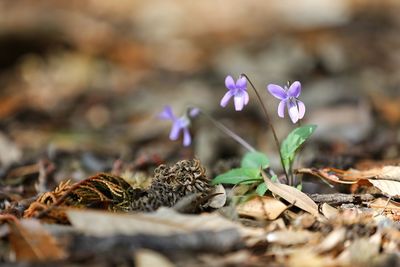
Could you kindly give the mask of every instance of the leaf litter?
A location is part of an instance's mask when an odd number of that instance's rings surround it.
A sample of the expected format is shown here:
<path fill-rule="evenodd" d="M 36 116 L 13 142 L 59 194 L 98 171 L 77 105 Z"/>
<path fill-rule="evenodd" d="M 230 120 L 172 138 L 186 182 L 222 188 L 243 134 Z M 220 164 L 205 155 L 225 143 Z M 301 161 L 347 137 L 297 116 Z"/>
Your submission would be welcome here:
<path fill-rule="evenodd" d="M 324 262 L 325 266 L 364 264 L 369 261 L 384 262 L 392 261 L 391 253 L 397 252 L 399 208 L 395 202 L 377 196 L 361 205 L 348 208 L 336 202 L 333 206 L 319 200 L 315 202 L 310 197 L 294 188 L 273 182 L 262 172 L 266 184 L 275 197 L 267 196 L 254 196 L 236 206 L 229 217 L 223 210 L 230 208 L 231 195 L 220 185 L 212 187 L 199 160 L 182 161 L 170 166 L 162 165 L 154 171 L 154 175 L 148 185 L 141 188 L 136 184 L 130 184 L 122 178 L 111 174 L 101 173 L 76 183 L 69 181 L 62 182 L 51 192 L 42 193 L 25 211 L 25 216 L 31 219 L 19 219 L 10 215 L 2 215 L 2 222 L 9 226 L 8 239 L 16 260 L 35 261 L 56 261 L 62 264 L 77 259 L 88 259 L 94 256 L 105 259 L 112 256 L 123 258 L 133 254 L 137 263 L 157 261 L 172 265 L 176 260 L 200 264 L 204 259 L 188 259 L 187 255 L 198 253 L 212 255 L 234 253 L 241 251 L 259 251 L 249 259 L 248 255 L 238 262 L 257 265 L 257 261 L 272 259 L 279 264 L 292 264 L 289 266 L 302 266 L 298 261 L 303 253 L 308 253 L 307 261 L 314 265 Z M 160 179 L 173 186 L 173 191 L 165 184 L 164 192 L 177 193 L 173 199 L 162 196 L 158 200 L 162 205 L 150 210 L 147 202 L 142 199 L 143 195 L 148 196 Z M 175 209 L 176 204 L 194 194 L 197 201 L 190 201 L 189 205 L 198 207 L 185 214 Z M 68 225 L 69 231 L 50 229 L 48 223 Z M 367 258 L 354 256 L 356 249 L 369 253 Z M 209 198 L 204 199 L 203 194 L 209 194 Z M 366 245 L 373 240 L 373 247 Z M 139 203 L 147 208 L 138 208 Z M 198 178 L 200 183 L 194 183 Z"/>
<path fill-rule="evenodd" d="M 393 50 L 383 47 L 396 47 L 396 13 L 396 4 L 353 3 L 349 5 L 321 5 L 319 12 L 298 12 L 295 20 L 275 14 L 291 14 L 293 7 L 258 1 L 236 3 L 237 9 L 227 8 L 223 13 L 215 12 L 215 5 L 204 2 L 191 6 L 181 1 L 166 1 L 160 8 L 151 4 L 125 3 L 114 5 L 102 0 L 87 5 L 68 1 L 54 2 L 45 0 L 39 3 L 15 2 L 0 7 L 3 12 L 0 43 L 7 53 L 1 60 L 1 70 L 0 191 L 0 263 L 6 266 L 352 266 L 399 266 L 399 147 L 398 142 L 399 98 L 390 96 L 390 87 L 395 94 L 399 66 L 393 58 Z M 223 73 L 232 68 L 232 62 L 227 60 L 233 53 L 238 64 L 252 62 L 262 75 L 271 72 L 271 63 L 276 77 L 313 76 L 307 82 L 311 93 L 302 96 L 320 107 L 310 108 L 309 121 L 318 124 L 317 141 L 305 154 L 307 158 L 299 160 L 304 168 L 298 169 L 296 176 L 311 181 L 313 186 L 321 179 L 325 182 L 304 194 L 275 181 L 265 180 L 270 185 L 257 187 L 263 196 L 253 194 L 252 182 L 235 187 L 210 184 L 210 180 L 227 170 L 211 172 L 217 159 L 234 162 L 227 169 L 238 168 L 237 151 L 215 137 L 210 129 L 193 133 L 214 141 L 207 152 L 203 142 L 186 149 L 165 142 L 160 136 L 160 127 L 151 121 L 155 107 L 161 106 L 166 94 L 157 92 L 159 86 L 176 102 L 185 102 L 187 95 L 199 94 L 198 101 L 213 112 L 214 86 L 203 82 L 205 61 L 208 69 Z M 256 126 L 260 124 L 258 117 L 248 120 L 235 114 L 231 117 L 240 120 L 242 132 L 258 141 L 266 138 Z M 369 45 L 366 49 L 359 45 L 372 37 L 383 40 L 384 46 Z M 383 23 L 386 31 L 367 30 L 359 31 L 360 27 Z M 259 166 L 243 163 L 261 183 Z M 148 23 L 159 12 L 166 21 L 161 32 L 159 23 Z M 184 79 L 197 80 L 181 86 L 173 75 L 177 71 Z M 370 97 L 361 99 L 357 88 L 368 88 Z M 256 46 L 242 41 L 242 36 L 253 36 Z M 249 16 L 242 12 L 254 7 L 261 11 Z M 197 152 L 202 160 L 177 161 L 183 158 L 192 159 Z M 358 101 L 336 104 L 351 98 L 353 93 Z M 296 36 L 281 34 L 291 27 Z M 224 42 L 224 49 L 214 43 L 214 39 Z M 135 31 L 128 31 L 133 18 L 135 22 Z M 179 54 L 170 49 L 177 46 L 183 48 Z M 372 161 L 361 169 L 361 163 L 366 159 Z M 189 12 L 181 12 L 181 3 Z M 298 27 L 299 18 L 306 22 Z M 259 25 L 267 25 L 265 33 Z M 179 31 L 179 40 L 172 40 Z M 151 66 L 163 71 L 158 74 Z M 161 77 L 169 81 L 157 82 Z M 167 53 L 172 59 L 163 57 Z"/>

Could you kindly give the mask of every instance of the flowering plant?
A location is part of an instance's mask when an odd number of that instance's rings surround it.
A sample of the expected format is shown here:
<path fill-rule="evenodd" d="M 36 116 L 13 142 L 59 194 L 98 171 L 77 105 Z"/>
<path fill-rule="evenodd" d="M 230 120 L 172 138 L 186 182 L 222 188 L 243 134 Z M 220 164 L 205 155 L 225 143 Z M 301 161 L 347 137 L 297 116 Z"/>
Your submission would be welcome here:
<path fill-rule="evenodd" d="M 225 85 L 228 90 L 222 98 L 219 104 L 223 107 L 227 106 L 231 98 L 233 98 L 235 110 L 240 112 L 249 102 L 249 95 L 247 91 L 247 82 L 252 87 L 260 103 L 269 126 L 273 134 L 275 143 L 278 150 L 283 171 L 289 185 L 301 187 L 301 182 L 296 184 L 293 169 L 293 165 L 295 161 L 296 155 L 302 145 L 312 134 L 316 130 L 316 125 L 307 125 L 301 126 L 299 122 L 303 119 L 306 110 L 305 105 L 299 98 L 301 91 L 301 83 L 296 81 L 283 87 L 275 84 L 267 84 L 267 90 L 271 95 L 280 100 L 277 111 L 279 117 L 284 118 L 285 114 L 285 107 L 288 111 L 289 117 L 294 124 L 298 123 L 300 125 L 289 133 L 281 144 L 275 130 L 271 122 L 267 109 L 254 85 L 250 80 L 247 75 L 243 74 L 235 81 L 231 76 L 227 76 L 225 80 Z M 183 143 L 185 147 L 191 144 L 191 137 L 189 131 L 190 119 L 199 114 L 205 115 L 216 126 L 235 140 L 249 151 L 243 156 L 240 167 L 231 170 L 223 174 L 217 176 L 213 181 L 214 184 L 251 184 L 256 185 L 255 191 L 260 195 L 264 195 L 268 189 L 264 181 L 264 170 L 269 170 L 269 178 L 273 181 L 277 182 L 277 177 L 274 172 L 270 169 L 268 156 L 263 153 L 258 151 L 239 136 L 204 112 L 197 108 L 190 108 L 185 116 L 178 118 L 173 115 L 171 107 L 167 106 L 159 116 L 162 119 L 171 120 L 173 123 L 169 138 L 172 140 L 177 140 L 181 131 L 183 132 Z"/>

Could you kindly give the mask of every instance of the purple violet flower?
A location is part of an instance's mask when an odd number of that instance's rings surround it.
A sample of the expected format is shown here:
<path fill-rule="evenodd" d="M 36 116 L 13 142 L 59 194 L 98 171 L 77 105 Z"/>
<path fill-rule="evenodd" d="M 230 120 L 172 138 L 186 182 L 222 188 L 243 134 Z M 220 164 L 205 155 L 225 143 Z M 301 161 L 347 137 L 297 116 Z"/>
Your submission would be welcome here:
<path fill-rule="evenodd" d="M 178 139 L 181 131 L 183 131 L 183 145 L 188 147 L 191 143 L 191 136 L 189 131 L 190 121 L 190 117 L 194 117 L 198 115 L 199 114 L 199 110 L 195 108 L 190 109 L 188 113 L 190 115 L 188 116 L 186 115 L 178 118 L 173 114 L 172 109 L 170 106 L 165 106 L 163 110 L 158 116 L 161 119 L 166 120 L 170 120 L 173 122 L 171 130 L 169 135 L 169 139 L 174 141 Z"/>
<path fill-rule="evenodd" d="M 247 105 L 249 101 L 249 96 L 247 90 L 247 81 L 245 77 L 240 77 L 235 83 L 233 78 L 232 77 L 228 75 L 225 80 L 225 86 L 226 86 L 228 90 L 221 100 L 220 105 L 225 108 L 231 98 L 234 97 L 234 102 L 236 112 L 237 111 L 241 111 L 245 105 Z"/>
<path fill-rule="evenodd" d="M 274 84 L 269 84 L 267 87 L 268 91 L 275 97 L 281 100 L 278 107 L 278 116 L 284 119 L 285 107 L 287 107 L 289 115 L 293 123 L 296 123 L 298 120 L 303 118 L 305 113 L 305 106 L 303 102 L 297 99 L 300 95 L 301 91 L 301 84 L 299 81 L 295 81 L 289 87 L 285 86 L 283 89 L 281 86 Z"/>

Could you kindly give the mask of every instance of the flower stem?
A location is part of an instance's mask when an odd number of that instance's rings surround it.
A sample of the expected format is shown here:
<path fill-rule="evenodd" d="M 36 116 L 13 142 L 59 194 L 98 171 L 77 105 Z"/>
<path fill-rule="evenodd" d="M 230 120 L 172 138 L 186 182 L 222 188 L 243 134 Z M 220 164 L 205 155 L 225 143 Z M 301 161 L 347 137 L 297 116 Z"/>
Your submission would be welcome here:
<path fill-rule="evenodd" d="M 267 123 L 271 130 L 273 134 L 274 140 L 277 147 L 280 158 L 281 163 L 285 176 L 289 183 L 289 185 L 292 185 L 293 184 L 292 177 L 289 178 L 287 171 L 286 171 L 281 152 L 280 147 L 280 143 L 275 130 L 270 119 L 268 112 L 257 90 L 249 78 L 246 74 L 242 73 L 241 76 L 245 77 L 246 79 L 250 84 L 253 89 L 262 108 L 265 116 L 266 118 Z"/>
<path fill-rule="evenodd" d="M 248 143 L 242 138 L 238 135 L 232 131 L 224 125 L 202 110 L 199 109 L 199 113 L 201 114 L 212 122 L 216 127 L 229 136 L 245 148 L 249 151 L 251 152 L 255 152 L 256 150 L 255 148 Z"/>

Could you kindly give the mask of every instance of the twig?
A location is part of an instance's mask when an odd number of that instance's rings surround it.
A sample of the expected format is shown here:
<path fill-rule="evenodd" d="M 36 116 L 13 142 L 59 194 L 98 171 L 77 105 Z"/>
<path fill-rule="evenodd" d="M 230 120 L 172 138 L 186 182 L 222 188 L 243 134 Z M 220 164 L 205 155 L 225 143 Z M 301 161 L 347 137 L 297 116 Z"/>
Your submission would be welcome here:
<path fill-rule="evenodd" d="M 373 195 L 369 194 L 346 194 L 336 193 L 334 194 L 312 194 L 308 196 L 315 202 L 320 203 L 325 203 L 333 205 L 338 205 L 346 203 L 359 203 L 371 201 L 377 198 Z"/>
<path fill-rule="evenodd" d="M 131 236 L 127 235 L 120 235 L 104 237 L 97 237 L 85 236 L 80 234 L 75 236 L 69 245 L 72 250 L 72 254 L 78 254 L 83 256 L 98 255 L 118 257 L 126 255 L 131 255 L 136 249 L 145 248 L 161 252 L 170 256 L 173 254 L 185 253 L 185 254 L 202 252 L 207 253 L 224 253 L 244 247 L 242 239 L 238 231 L 234 229 L 229 229 L 218 232 L 210 231 L 201 231 L 185 234 L 175 234 L 164 236 L 145 234 L 140 234 Z"/>

